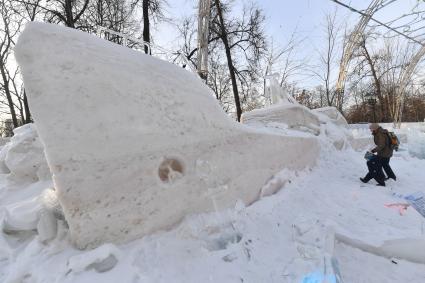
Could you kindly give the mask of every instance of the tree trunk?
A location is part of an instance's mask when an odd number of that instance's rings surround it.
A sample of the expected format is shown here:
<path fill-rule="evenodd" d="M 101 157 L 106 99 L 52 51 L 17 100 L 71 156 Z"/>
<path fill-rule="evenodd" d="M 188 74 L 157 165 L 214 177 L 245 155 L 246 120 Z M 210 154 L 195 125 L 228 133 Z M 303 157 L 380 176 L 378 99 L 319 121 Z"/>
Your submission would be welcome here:
<path fill-rule="evenodd" d="M 4 84 L 4 88 L 10 111 L 14 128 L 16 128 L 18 127 L 18 123 L 14 106 L 12 98 L 9 87 L 9 83 L 4 69 L 6 67 L 2 64 L 1 63 L 0 70 Z"/>
<path fill-rule="evenodd" d="M 219 0 L 215 0 L 216 5 L 220 23 L 221 33 L 221 38 L 223 42 L 225 49 L 228 66 L 229 71 L 232 83 L 232 86 L 235 102 L 237 118 L 237 121 L 240 121 L 240 119 L 242 112 L 238 91 L 235 71 L 234 68 L 230 50 L 230 46 L 228 40 L 227 33 L 225 28 L 224 21 L 222 13 L 222 11 Z"/>
<path fill-rule="evenodd" d="M 72 1 L 70 0 L 65 0 L 65 10 L 66 26 L 68 27 L 75 28 L 73 16 L 72 11 Z"/>
<path fill-rule="evenodd" d="M 150 0 L 143 0 L 142 4 L 143 18 L 143 40 L 148 43 L 150 43 L 150 31 L 149 14 L 149 10 Z M 144 48 L 146 54 L 150 53 L 150 49 L 146 46 Z"/>
<path fill-rule="evenodd" d="M 24 124 L 27 124 L 32 122 L 32 119 L 30 111 L 29 106 L 25 89 L 24 90 L 24 94 L 23 99 L 25 112 L 26 116 L 25 114 L 25 119 Z"/>
<path fill-rule="evenodd" d="M 362 46 L 363 48 L 365 57 L 370 67 L 374 81 L 375 84 L 376 94 L 378 97 L 380 103 L 381 117 L 381 122 L 384 122 L 386 119 L 386 108 L 385 106 L 386 102 L 382 95 L 381 87 L 381 83 L 376 72 L 375 67 L 368 51 L 366 47 L 365 42 Z"/>
<path fill-rule="evenodd" d="M 25 124 L 24 108 L 22 104 L 23 104 L 23 102 L 21 98 L 18 98 L 19 107 L 17 107 L 19 111 L 20 117 L 20 122 L 22 125 Z"/>

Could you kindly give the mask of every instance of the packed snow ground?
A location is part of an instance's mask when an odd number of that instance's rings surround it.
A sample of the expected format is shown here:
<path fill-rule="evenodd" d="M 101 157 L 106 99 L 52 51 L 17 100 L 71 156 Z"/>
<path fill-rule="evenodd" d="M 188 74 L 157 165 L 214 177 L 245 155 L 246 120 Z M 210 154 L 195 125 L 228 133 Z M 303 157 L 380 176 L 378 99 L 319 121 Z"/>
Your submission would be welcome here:
<path fill-rule="evenodd" d="M 410 206 L 403 214 L 394 208 L 387 208 L 386 204 L 406 202 L 398 195 L 406 195 L 419 191 L 425 192 L 425 160 L 410 156 L 406 143 L 393 157 L 391 164 L 398 178 L 396 182 L 389 181 L 385 188 L 375 186 L 373 180 L 368 184 L 361 183 L 358 178 L 367 172 L 363 153 L 349 149 L 338 151 L 324 143 L 319 163 L 314 169 L 296 174 L 285 170 L 275 177 L 277 185 L 280 177 L 291 178 L 278 193 L 264 198 L 248 207 L 240 203 L 233 209 L 215 213 L 191 215 L 172 230 L 160 232 L 123 245 L 106 244 L 92 251 L 80 251 L 70 245 L 66 225 L 60 220 L 55 240 L 42 244 L 36 232 L 0 233 L 0 282 L 301 282 L 306 283 L 315 282 L 314 275 L 323 274 L 323 260 L 329 251 L 338 262 L 343 282 L 425 282 L 425 265 L 401 259 L 383 257 L 356 248 L 350 244 L 360 242 L 372 246 L 380 246 L 385 240 L 404 239 L 424 240 L 425 236 L 425 219 Z M 3 228 L 7 219 L 7 211 L 31 201 L 52 184 L 50 180 L 40 175 L 41 161 L 37 161 L 39 155 L 34 154 L 35 163 L 27 176 L 18 176 L 5 172 L 0 177 L 0 218 Z M 28 141 L 31 131 L 27 129 L 7 146 L 15 149 L 15 157 L 6 158 L 6 164 L 24 164 L 22 157 L 37 148 L 37 139 L 33 137 L 33 145 Z M 326 238 L 331 230 L 349 241 L 336 240 L 334 249 L 326 250 Z M 412 245 L 419 257 L 425 253 L 421 245 Z M 28 219 L 22 226 L 33 227 L 35 219 Z M 32 206 L 27 206 L 30 212 L 39 213 Z M 407 247 L 415 241 L 403 240 Z M 328 277 L 329 282 L 336 282 L 334 278 Z"/>

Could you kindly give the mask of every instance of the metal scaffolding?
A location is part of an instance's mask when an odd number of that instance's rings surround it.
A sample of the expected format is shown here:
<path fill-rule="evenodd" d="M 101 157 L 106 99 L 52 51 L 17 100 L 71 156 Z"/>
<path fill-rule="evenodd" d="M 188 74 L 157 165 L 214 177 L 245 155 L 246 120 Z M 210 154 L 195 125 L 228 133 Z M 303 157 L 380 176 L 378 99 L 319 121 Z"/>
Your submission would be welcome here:
<path fill-rule="evenodd" d="M 368 7 L 364 12 L 360 20 L 351 33 L 344 48 L 344 52 L 340 64 L 338 78 L 336 86 L 337 98 L 337 102 L 339 106 L 342 106 L 344 92 L 345 90 L 345 82 L 347 73 L 347 69 L 350 61 L 352 57 L 354 51 L 362 39 L 364 31 L 368 24 L 373 14 L 381 8 L 384 0 L 373 0 Z"/>
<path fill-rule="evenodd" d="M 397 90 L 396 95 L 397 99 L 394 111 L 395 113 L 395 123 L 399 126 L 401 122 L 404 105 L 405 94 L 405 90 L 407 87 L 417 66 L 421 60 L 425 55 L 425 46 L 423 45 L 418 51 L 409 63 L 407 67 L 402 74 Z"/>
<path fill-rule="evenodd" d="M 418 1 L 409 14 L 404 14 L 386 23 L 377 20 L 372 17 L 375 12 L 388 5 L 398 0 L 373 0 L 367 9 L 363 12 L 357 10 L 352 7 L 337 0 L 330 0 L 363 16 L 353 32 L 350 36 L 341 61 L 339 75 L 336 89 L 339 95 L 343 94 L 345 86 L 346 69 L 356 46 L 359 42 L 364 31 L 370 20 L 387 29 L 387 34 L 384 34 L 384 37 L 402 36 L 412 42 L 420 45 L 421 47 L 400 75 L 400 79 L 397 83 L 396 94 L 396 102 L 391 111 L 396 125 L 400 125 L 402 117 L 407 87 L 417 66 L 425 55 L 425 25 L 423 24 L 425 19 L 425 10 L 422 1 Z M 393 36 L 388 34 L 393 32 Z"/>

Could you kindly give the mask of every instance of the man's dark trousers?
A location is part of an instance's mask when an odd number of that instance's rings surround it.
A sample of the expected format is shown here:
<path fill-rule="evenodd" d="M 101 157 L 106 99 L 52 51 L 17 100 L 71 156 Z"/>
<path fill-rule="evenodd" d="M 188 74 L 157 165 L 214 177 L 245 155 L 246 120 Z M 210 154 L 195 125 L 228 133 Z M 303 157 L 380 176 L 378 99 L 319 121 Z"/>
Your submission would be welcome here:
<path fill-rule="evenodd" d="M 389 164 L 390 160 L 390 158 L 377 157 L 379 158 L 382 165 L 382 167 L 386 174 L 388 178 L 396 179 L 396 177 Z"/>

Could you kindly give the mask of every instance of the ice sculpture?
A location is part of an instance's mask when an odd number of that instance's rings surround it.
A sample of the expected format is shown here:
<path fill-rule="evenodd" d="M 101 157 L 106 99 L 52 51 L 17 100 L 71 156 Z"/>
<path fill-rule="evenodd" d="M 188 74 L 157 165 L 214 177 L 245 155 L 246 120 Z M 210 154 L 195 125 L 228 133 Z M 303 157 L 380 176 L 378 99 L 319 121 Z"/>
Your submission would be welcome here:
<path fill-rule="evenodd" d="M 75 30 L 48 24 L 32 23 L 23 31 L 16 48 L 17 59 L 21 67 L 30 105 L 65 216 L 70 228 L 71 239 L 79 248 L 94 247 L 107 241 L 122 242 L 176 225 L 186 214 L 211 211 L 234 206 L 238 199 L 248 204 L 258 199 L 262 186 L 277 172 L 285 168 L 297 170 L 314 165 L 319 151 L 317 140 L 311 138 L 293 137 L 262 133 L 231 121 L 222 110 L 209 89 L 194 75 L 179 67 L 152 57 Z"/>

